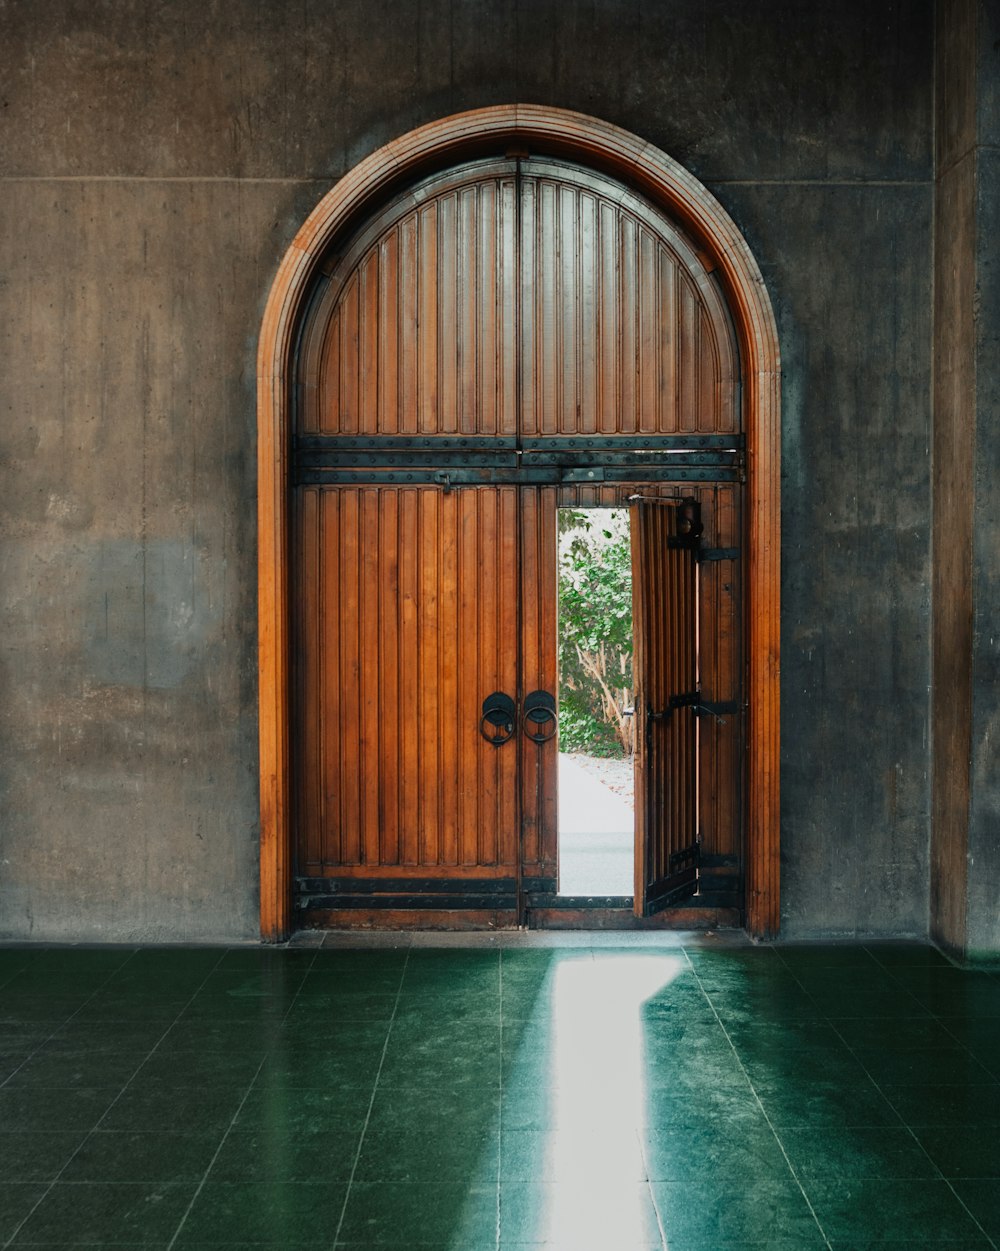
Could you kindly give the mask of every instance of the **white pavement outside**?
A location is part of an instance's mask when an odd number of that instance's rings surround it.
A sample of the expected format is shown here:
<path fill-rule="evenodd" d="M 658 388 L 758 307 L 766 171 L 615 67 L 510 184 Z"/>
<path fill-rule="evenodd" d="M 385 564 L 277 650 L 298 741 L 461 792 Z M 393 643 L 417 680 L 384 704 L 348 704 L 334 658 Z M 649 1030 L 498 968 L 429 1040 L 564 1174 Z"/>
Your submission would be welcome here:
<path fill-rule="evenodd" d="M 634 815 L 627 802 L 589 773 L 569 755 L 560 753 L 558 781 L 559 831 L 559 893 L 563 895 L 632 895 L 634 886 Z"/>

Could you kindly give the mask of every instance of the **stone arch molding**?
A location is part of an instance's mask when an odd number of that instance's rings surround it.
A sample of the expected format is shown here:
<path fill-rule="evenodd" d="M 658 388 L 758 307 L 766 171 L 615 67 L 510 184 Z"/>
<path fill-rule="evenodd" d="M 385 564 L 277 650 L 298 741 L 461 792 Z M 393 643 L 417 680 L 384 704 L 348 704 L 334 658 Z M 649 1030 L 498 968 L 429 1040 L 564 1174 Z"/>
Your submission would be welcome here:
<path fill-rule="evenodd" d="M 279 942 L 290 930 L 290 771 L 288 483 L 289 386 L 297 321 L 317 263 L 332 239 L 392 189 L 424 173 L 497 148 L 560 156 L 609 173 L 644 194 L 682 227 L 720 279 L 740 347 L 747 460 L 746 605 L 747 712 L 746 809 L 747 928 L 754 937 L 773 937 L 779 926 L 779 754 L 780 360 L 775 320 L 759 268 L 733 221 L 708 190 L 668 155 L 636 136 L 606 122 L 574 112 L 537 105 L 514 104 L 472 110 L 429 123 L 398 138 L 368 156 L 331 189 L 305 221 L 282 260 L 266 305 L 258 351 L 258 486 L 260 801 L 260 918 L 262 939 Z"/>

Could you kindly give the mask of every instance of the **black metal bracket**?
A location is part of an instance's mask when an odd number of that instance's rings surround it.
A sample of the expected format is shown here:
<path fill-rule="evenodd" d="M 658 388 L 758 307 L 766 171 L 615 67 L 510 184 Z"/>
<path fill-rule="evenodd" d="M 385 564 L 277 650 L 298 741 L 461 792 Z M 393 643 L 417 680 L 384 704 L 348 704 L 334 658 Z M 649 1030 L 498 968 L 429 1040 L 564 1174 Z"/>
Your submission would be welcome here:
<path fill-rule="evenodd" d="M 665 462 L 610 466 L 537 465 L 520 463 L 517 467 L 492 466 L 478 462 L 470 468 L 468 459 L 454 467 L 401 468 L 401 459 L 380 458 L 384 462 L 382 467 L 345 468 L 342 461 L 334 467 L 296 462 L 293 479 L 295 485 L 357 485 L 380 484 L 413 485 L 442 485 L 449 487 L 504 485 L 556 485 L 595 482 L 675 482 L 679 483 L 739 481 L 739 470 L 731 465 L 681 465 Z"/>
<path fill-rule="evenodd" d="M 583 483 L 652 481 L 697 482 L 742 480 L 744 449 L 743 435 L 591 436 L 571 437 L 553 436 L 519 441 L 512 436 L 348 436 L 299 435 L 293 445 L 293 480 L 300 485 L 387 483 L 453 487 L 509 483 L 547 485 Z M 696 501 L 690 498 L 681 504 L 697 509 Z M 692 533 L 690 526 L 680 534 Z"/>

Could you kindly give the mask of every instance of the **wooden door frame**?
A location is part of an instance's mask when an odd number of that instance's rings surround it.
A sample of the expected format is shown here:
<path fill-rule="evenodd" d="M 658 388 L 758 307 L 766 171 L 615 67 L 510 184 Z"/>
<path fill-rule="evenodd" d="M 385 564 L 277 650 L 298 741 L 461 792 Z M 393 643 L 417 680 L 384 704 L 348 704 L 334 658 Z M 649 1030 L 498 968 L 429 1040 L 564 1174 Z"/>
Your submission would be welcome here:
<path fill-rule="evenodd" d="M 780 443 L 780 354 L 775 320 L 759 268 L 735 224 L 709 191 L 669 156 L 627 131 L 586 115 L 545 106 L 518 104 L 489 107 L 449 116 L 407 133 L 368 156 L 326 194 L 300 229 L 279 266 L 265 309 L 258 349 L 258 573 L 260 812 L 260 929 L 264 941 L 283 941 L 291 927 L 289 564 L 289 392 L 299 314 L 319 259 L 333 238 L 393 190 L 426 173 L 499 148 L 558 156 L 604 171 L 641 192 L 681 226 L 720 280 L 739 341 L 747 463 L 746 536 L 747 745 L 746 924 L 752 937 L 773 937 L 779 929 Z"/>

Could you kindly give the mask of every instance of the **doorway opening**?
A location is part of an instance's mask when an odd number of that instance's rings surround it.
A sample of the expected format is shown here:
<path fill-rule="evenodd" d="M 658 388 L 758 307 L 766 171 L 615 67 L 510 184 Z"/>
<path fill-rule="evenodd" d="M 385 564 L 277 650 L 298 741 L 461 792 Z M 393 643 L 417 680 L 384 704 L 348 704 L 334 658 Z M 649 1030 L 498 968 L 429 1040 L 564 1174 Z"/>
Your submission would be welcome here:
<path fill-rule="evenodd" d="M 629 511 L 624 508 L 560 507 L 557 511 L 559 756 L 558 773 L 558 894 L 630 901 L 634 887 L 635 858 L 634 701 L 633 677 L 632 562 Z"/>

